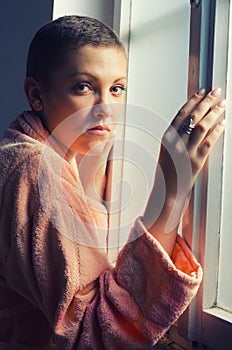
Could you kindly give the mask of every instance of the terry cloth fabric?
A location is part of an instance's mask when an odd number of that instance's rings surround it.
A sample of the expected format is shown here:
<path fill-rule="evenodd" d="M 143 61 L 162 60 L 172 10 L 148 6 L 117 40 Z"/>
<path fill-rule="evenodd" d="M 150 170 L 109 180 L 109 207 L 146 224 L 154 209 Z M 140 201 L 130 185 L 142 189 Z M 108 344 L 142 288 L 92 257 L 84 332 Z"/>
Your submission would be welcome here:
<path fill-rule="evenodd" d="M 131 230 L 129 241 L 121 251 L 115 266 L 111 266 L 106 254 L 107 223 L 106 208 L 86 198 L 78 176 L 65 158 L 61 147 L 53 140 L 46 146 L 49 135 L 38 117 L 31 112 L 23 112 L 9 127 L 0 146 L 0 281 L 0 341 L 13 344 L 10 349 L 104 350 L 129 350 L 150 349 L 178 318 L 189 304 L 196 293 L 202 278 L 202 269 L 183 239 L 178 235 L 171 259 L 158 241 L 151 236 L 144 226 L 141 218 L 137 218 Z"/>

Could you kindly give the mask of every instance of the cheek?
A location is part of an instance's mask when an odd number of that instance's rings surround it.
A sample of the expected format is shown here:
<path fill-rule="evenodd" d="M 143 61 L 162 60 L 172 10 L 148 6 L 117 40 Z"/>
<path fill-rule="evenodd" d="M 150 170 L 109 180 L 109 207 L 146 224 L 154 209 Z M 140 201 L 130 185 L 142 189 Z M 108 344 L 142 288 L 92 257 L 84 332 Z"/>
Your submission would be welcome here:
<path fill-rule="evenodd" d="M 92 102 L 90 98 L 83 98 L 64 93 L 57 93 L 47 100 L 46 103 L 47 107 L 52 111 L 53 110 L 60 115 L 64 113 L 66 117 L 74 113 L 92 106 Z"/>
<path fill-rule="evenodd" d="M 80 95 L 69 95 L 67 99 L 68 99 L 70 104 L 75 107 L 79 109 L 83 109 L 92 107 L 95 103 L 95 95 L 92 93 L 87 94 L 82 96 Z"/>
<path fill-rule="evenodd" d="M 79 139 L 84 134 L 89 123 L 89 116 L 84 109 L 76 111 L 76 108 L 71 108 L 59 112 L 59 118 L 56 117 L 55 128 L 53 128 L 53 135 L 58 139 L 68 148 L 70 147 L 72 143 L 75 143 L 75 140 Z"/>
<path fill-rule="evenodd" d="M 78 109 L 74 108 L 73 110 L 72 108 L 72 113 L 68 114 L 64 119 L 63 123 L 63 128 L 64 132 L 69 133 L 71 133 L 76 138 L 77 138 L 83 134 L 84 134 L 90 123 L 90 118 L 89 109 Z"/>

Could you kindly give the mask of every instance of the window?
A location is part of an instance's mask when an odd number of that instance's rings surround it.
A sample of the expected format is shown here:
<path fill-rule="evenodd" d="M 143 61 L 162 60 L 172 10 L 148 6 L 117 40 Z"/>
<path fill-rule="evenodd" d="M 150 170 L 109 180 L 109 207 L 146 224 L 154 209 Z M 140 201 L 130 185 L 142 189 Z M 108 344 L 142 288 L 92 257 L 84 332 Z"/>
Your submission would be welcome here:
<path fill-rule="evenodd" d="M 227 123 L 224 140 L 224 144 L 219 144 L 215 154 L 216 158 L 217 151 L 223 154 L 220 164 L 221 168 L 217 169 L 217 165 L 213 163 L 212 159 L 209 176 L 210 176 L 209 191 L 210 193 L 208 207 L 208 225 L 206 245 L 206 254 L 205 258 L 207 270 L 214 269 L 214 276 L 210 275 L 205 281 L 203 303 L 204 311 L 218 319 L 218 331 L 223 328 L 224 334 L 221 340 L 228 344 L 229 334 L 224 333 L 228 327 L 228 332 L 232 330 L 232 277 L 230 269 L 232 262 L 232 258 L 230 250 L 232 246 L 232 240 L 230 218 L 230 209 L 232 208 L 231 195 L 231 158 L 230 160 L 232 146 L 231 137 L 232 126 L 230 116 L 232 111 L 231 107 L 232 87 L 232 65 L 231 46 L 232 28 L 231 24 L 232 14 L 232 3 L 229 0 L 225 1 L 217 1 L 216 8 L 215 37 L 215 59 L 213 71 L 215 83 L 222 82 L 227 100 L 226 123 Z M 218 232 L 212 232 L 214 236 L 213 238 L 210 232 L 211 228 L 210 218 L 214 218 Z M 215 198 L 213 193 L 214 189 L 221 192 L 217 197 L 217 203 L 213 204 Z M 214 252 L 214 261 L 211 253 Z M 215 332 L 214 328 L 210 329 Z M 222 20 L 224 24 L 222 27 Z"/>
<path fill-rule="evenodd" d="M 208 89 L 220 86 L 227 100 L 227 107 L 226 116 L 227 122 L 225 135 L 218 143 L 210 157 L 208 163 L 198 180 L 194 189 L 192 200 L 183 223 L 187 225 L 183 229 L 183 233 L 191 245 L 194 252 L 204 267 L 204 281 L 198 294 L 188 310 L 178 322 L 180 334 L 191 340 L 195 340 L 213 350 L 230 349 L 228 343 L 232 341 L 232 276 L 230 270 L 232 263 L 232 256 L 230 252 L 232 245 L 232 237 L 230 219 L 230 213 L 232 206 L 231 183 L 232 164 L 230 158 L 232 146 L 232 121 L 230 117 L 232 113 L 232 56 L 231 49 L 232 27 L 232 3 L 228 0 L 201 0 L 199 6 L 191 9 L 189 1 L 156 1 L 156 7 L 153 1 L 147 1 L 144 7 L 139 0 L 132 0 L 130 9 L 129 34 L 129 77 L 128 102 L 137 105 L 156 111 L 156 116 L 163 115 L 168 123 L 172 119 L 174 111 L 178 109 L 190 94 L 201 85 Z M 130 148 L 136 147 L 133 143 L 133 138 L 142 138 L 147 149 L 155 154 L 158 150 L 158 138 L 155 146 L 149 136 L 145 137 L 137 130 L 131 126 L 134 113 L 128 113 L 126 117 L 127 124 L 125 134 L 129 142 L 125 146 L 124 153 L 126 160 L 130 159 Z M 137 190 L 143 174 L 136 175 L 136 170 L 133 165 L 123 162 L 123 175 Z M 132 213 L 136 213 L 142 209 L 132 205 L 127 207 L 120 219 L 121 223 L 125 222 Z M 122 183 L 122 203 L 128 198 L 127 185 Z M 128 5 L 129 1 L 121 1 L 121 10 Z M 173 100 L 162 100 L 163 96 L 172 96 Z M 143 202 L 146 189 L 142 189 L 141 201 Z M 191 33 L 189 33 L 190 21 L 190 7 L 191 11 Z M 189 39 L 190 41 L 190 59 L 185 55 L 189 53 Z M 161 52 L 166 52 L 166 56 L 161 59 Z M 127 28 L 123 26 L 123 36 Z M 145 179 L 149 185 L 151 179 Z M 189 78 L 187 70 L 189 62 Z"/>
<path fill-rule="evenodd" d="M 199 56 L 199 84 L 209 87 L 221 87 L 227 100 L 226 123 L 226 129 L 224 137 L 219 141 L 209 159 L 208 164 L 197 183 L 194 190 L 194 197 L 190 208 L 191 224 L 191 235 L 190 240 L 194 251 L 204 266 L 204 282 L 198 296 L 180 322 L 180 331 L 191 339 L 197 340 L 215 350 L 230 349 L 229 345 L 232 340 L 232 276 L 230 270 L 232 259 L 230 251 L 232 244 L 232 240 L 230 220 L 231 196 L 231 163 L 230 156 L 232 147 L 231 138 L 232 125 L 230 118 L 231 113 L 232 77 L 231 37 L 232 33 L 231 21 L 232 17 L 232 3 L 228 0 L 207 1 L 202 0 L 201 5 Z M 192 18 L 199 16 L 198 9 L 194 9 Z"/>

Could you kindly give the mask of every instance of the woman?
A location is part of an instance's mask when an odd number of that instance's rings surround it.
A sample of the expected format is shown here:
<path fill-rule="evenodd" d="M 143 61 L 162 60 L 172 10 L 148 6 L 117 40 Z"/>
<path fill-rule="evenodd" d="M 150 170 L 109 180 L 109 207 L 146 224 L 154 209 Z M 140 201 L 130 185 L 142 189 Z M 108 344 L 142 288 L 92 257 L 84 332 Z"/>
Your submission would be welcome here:
<path fill-rule="evenodd" d="M 0 271 L 1 298 L 0 331 L 1 349 L 133 349 L 150 349 L 185 310 L 196 293 L 202 278 L 202 270 L 186 243 L 177 233 L 178 224 L 189 193 L 213 146 L 224 130 L 223 122 L 215 123 L 225 108 L 225 101 L 217 102 L 220 95 L 220 88 L 206 94 L 202 88 L 182 107 L 164 136 L 159 161 L 166 187 L 166 192 L 161 206 L 159 195 L 161 172 L 157 171 L 152 191 L 143 217 L 136 219 L 128 242 L 120 253 L 115 266 L 111 266 L 107 257 L 107 212 L 103 202 L 107 179 L 107 160 L 114 138 L 114 130 L 124 104 L 126 85 L 126 57 L 123 45 L 112 30 L 97 20 L 85 17 L 67 16 L 48 23 L 37 32 L 30 46 L 24 87 L 31 109 L 18 116 L 6 131 L 0 149 L 1 170 L 0 181 L 1 196 Z M 191 163 L 192 171 L 179 192 L 174 163 L 183 159 Z M 162 206 L 158 218 L 155 212 Z M 171 158 L 169 153 L 170 149 L 175 150 Z"/>

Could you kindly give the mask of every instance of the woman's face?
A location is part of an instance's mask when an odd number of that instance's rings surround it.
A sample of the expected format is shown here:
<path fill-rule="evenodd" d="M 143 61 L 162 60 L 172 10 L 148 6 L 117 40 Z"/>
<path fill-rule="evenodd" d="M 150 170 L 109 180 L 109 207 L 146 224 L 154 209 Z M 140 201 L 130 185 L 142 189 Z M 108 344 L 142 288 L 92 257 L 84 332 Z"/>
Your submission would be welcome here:
<path fill-rule="evenodd" d="M 118 119 L 123 109 L 123 105 L 125 98 L 125 94 L 127 70 L 126 56 L 123 50 L 114 46 L 106 47 L 96 47 L 87 45 L 70 54 L 65 63 L 58 69 L 54 70 L 48 89 L 42 89 L 41 95 L 43 103 L 43 108 L 42 117 L 50 132 L 72 151 L 79 152 L 84 154 L 94 147 L 111 138 Z"/>

